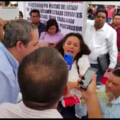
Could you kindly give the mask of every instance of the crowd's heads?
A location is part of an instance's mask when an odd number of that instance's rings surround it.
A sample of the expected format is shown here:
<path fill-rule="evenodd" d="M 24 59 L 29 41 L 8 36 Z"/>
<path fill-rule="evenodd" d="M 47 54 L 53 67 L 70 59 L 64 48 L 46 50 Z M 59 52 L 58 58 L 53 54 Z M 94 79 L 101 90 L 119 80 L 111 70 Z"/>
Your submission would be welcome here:
<path fill-rule="evenodd" d="M 17 56 L 19 55 L 19 63 L 22 59 L 22 58 L 28 54 L 36 49 L 37 49 L 38 45 L 37 46 L 39 38 L 38 31 L 37 27 L 35 26 L 31 23 L 26 20 L 20 19 L 18 20 L 14 20 L 10 22 L 10 23 L 6 25 L 5 30 L 3 44 L 6 46 L 4 47 L 11 49 L 9 48 L 14 48 L 16 53 L 18 53 Z"/>
<path fill-rule="evenodd" d="M 23 19 L 23 14 L 20 10 L 19 13 L 19 19 Z"/>
<path fill-rule="evenodd" d="M 118 98 L 120 95 L 120 68 L 115 69 L 113 72 L 112 72 L 108 78 L 106 85 L 106 91 L 107 93 L 111 93 L 116 97 L 114 98 Z"/>
<path fill-rule="evenodd" d="M 30 16 L 31 20 L 33 24 L 38 24 L 40 21 L 40 14 L 39 10 L 35 9 L 33 9 L 32 11 L 31 9 Z"/>
<path fill-rule="evenodd" d="M 89 9 L 88 12 L 88 14 L 93 14 L 93 10 L 91 9 Z"/>
<path fill-rule="evenodd" d="M 120 24 L 120 14 L 115 14 L 113 17 L 113 24 L 117 26 L 119 26 Z"/>
<path fill-rule="evenodd" d="M 54 19 L 49 19 L 46 24 L 46 32 L 47 32 L 52 35 L 60 31 L 59 30 L 59 29 L 57 21 Z"/>
<path fill-rule="evenodd" d="M 58 51 L 52 48 L 47 47 L 43 47 L 36 50 L 30 54 L 25 57 L 21 63 L 18 70 L 18 78 L 20 89 L 23 97 L 23 101 L 26 105 L 33 106 L 31 105 L 35 106 L 35 105 L 39 106 L 39 109 L 47 109 L 52 107 L 59 102 L 60 99 L 63 94 L 65 89 L 66 89 L 68 77 L 68 70 L 67 65 Z"/>
<path fill-rule="evenodd" d="M 99 28 L 102 28 L 104 25 L 108 16 L 108 14 L 106 10 L 102 9 L 98 9 L 96 13 L 95 20 L 95 26 Z"/>
<path fill-rule="evenodd" d="M 81 59 L 82 55 L 89 55 L 91 51 L 90 50 L 86 44 L 84 42 L 82 35 L 78 33 L 71 33 L 67 34 L 56 46 L 56 49 L 63 55 L 67 53 L 73 55 L 75 61 L 76 60 L 77 62 L 76 63 L 78 71 L 79 73 L 79 65 L 78 67 L 77 63 L 79 59 L 80 57 Z"/>

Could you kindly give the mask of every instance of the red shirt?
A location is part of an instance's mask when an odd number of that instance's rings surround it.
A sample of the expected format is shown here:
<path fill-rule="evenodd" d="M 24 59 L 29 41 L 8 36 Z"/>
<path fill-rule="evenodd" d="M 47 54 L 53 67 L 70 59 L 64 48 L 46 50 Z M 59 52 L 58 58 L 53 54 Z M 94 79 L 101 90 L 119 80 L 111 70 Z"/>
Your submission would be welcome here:
<path fill-rule="evenodd" d="M 119 50 L 120 48 L 120 25 L 116 30 L 113 26 L 111 23 L 110 26 L 114 28 L 116 31 L 117 33 L 117 46 Z"/>

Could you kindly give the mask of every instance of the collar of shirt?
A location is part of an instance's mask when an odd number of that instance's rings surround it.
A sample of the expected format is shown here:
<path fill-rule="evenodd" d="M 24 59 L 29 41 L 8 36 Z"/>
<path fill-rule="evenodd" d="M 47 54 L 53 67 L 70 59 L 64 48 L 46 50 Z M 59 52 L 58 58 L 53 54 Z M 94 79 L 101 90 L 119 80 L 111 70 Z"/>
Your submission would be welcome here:
<path fill-rule="evenodd" d="M 40 21 L 38 27 L 39 29 L 42 25 L 42 23 Z M 31 23 L 34 25 L 35 25 L 32 21 Z"/>
<path fill-rule="evenodd" d="M 0 42 L 0 48 L 2 49 L 10 63 L 13 68 L 18 68 L 19 64 L 19 63 L 13 56 L 6 48 L 3 44 L 4 43 Z"/>
<path fill-rule="evenodd" d="M 120 95 L 119 97 L 111 102 L 111 103 L 116 105 L 119 104 L 120 104 Z"/>
<path fill-rule="evenodd" d="M 101 29 L 98 30 L 102 30 L 106 32 L 106 22 Z M 95 28 L 94 25 L 95 25 L 95 21 L 94 22 L 93 21 L 91 25 L 93 25 L 91 26 Z"/>
<path fill-rule="evenodd" d="M 120 104 L 120 95 L 119 97 L 111 102 L 111 103 L 116 105 L 119 104 Z M 105 91 L 105 86 L 103 85 L 102 84 L 99 88 L 100 90 Z"/>
<path fill-rule="evenodd" d="M 56 110 L 58 109 L 54 109 L 42 110 L 41 111 L 39 110 L 29 109 L 31 108 L 26 107 L 24 103 L 22 102 L 19 103 L 19 108 L 21 111 L 22 112 L 25 114 L 29 114 L 30 117 L 31 115 L 34 119 L 35 116 L 35 118 L 39 117 L 44 118 L 62 118 L 62 117 L 58 111 Z"/>

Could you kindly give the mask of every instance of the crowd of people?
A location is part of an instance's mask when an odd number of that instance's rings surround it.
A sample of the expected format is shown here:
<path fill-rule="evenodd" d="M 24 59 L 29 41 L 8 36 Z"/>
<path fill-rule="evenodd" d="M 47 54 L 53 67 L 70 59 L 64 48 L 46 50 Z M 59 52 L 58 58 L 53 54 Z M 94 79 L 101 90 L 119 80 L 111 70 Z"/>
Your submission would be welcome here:
<path fill-rule="evenodd" d="M 0 118 L 79 118 L 119 118 L 120 116 L 119 112 L 120 108 L 120 69 L 116 68 L 117 62 L 117 56 L 120 49 L 120 29 L 120 15 L 115 13 L 111 24 L 106 23 L 109 13 L 104 9 L 97 9 L 94 16 L 94 20 L 87 20 L 85 33 L 83 36 L 79 33 L 68 33 L 67 35 L 63 35 L 59 28 L 57 21 L 53 19 L 48 20 L 46 24 L 41 23 L 40 18 L 40 14 L 39 10 L 33 9 L 30 13 L 31 23 L 23 19 L 23 15 L 21 11 L 19 13 L 19 19 L 17 20 L 5 21 L 0 18 L 0 58 L 1 56 L 0 65 Z M 109 58 L 110 62 L 106 72 L 109 72 L 110 74 L 107 81 L 105 85 L 96 86 L 101 82 L 101 80 L 104 74 L 101 70 L 98 61 L 98 57 L 105 54 L 109 54 Z M 87 70 L 90 66 L 94 68 L 98 69 L 97 74 L 93 76 L 92 80 L 87 89 L 88 90 L 83 90 L 79 84 L 82 78 Z M 62 107 L 61 101 L 65 98 L 73 97 L 75 93 L 79 99 L 85 101 L 66 108 Z M 69 70 L 69 67 L 63 58 L 66 53 L 73 55 L 73 61 L 71 70 Z"/>
<path fill-rule="evenodd" d="M 88 9 L 88 13 L 87 11 L 88 15 L 88 19 L 93 20 L 94 20 L 95 15 L 97 10 L 102 9 L 106 10 L 108 14 L 106 21 L 106 22 L 110 24 L 112 21 L 112 17 L 113 19 L 114 14 L 119 14 L 120 16 L 120 10 L 118 5 L 117 7 L 114 5 L 107 5 L 109 6 L 105 5 L 107 6 L 103 5 L 93 5 L 89 4 Z"/>

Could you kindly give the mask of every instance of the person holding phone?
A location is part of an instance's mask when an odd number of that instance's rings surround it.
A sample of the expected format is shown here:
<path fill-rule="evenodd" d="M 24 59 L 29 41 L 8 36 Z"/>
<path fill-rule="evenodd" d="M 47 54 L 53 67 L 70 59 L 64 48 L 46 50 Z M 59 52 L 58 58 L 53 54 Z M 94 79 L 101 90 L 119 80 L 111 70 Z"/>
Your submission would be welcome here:
<path fill-rule="evenodd" d="M 86 101 L 88 114 L 88 118 L 103 118 L 102 110 L 99 103 L 96 92 L 96 75 L 94 75 L 91 82 L 88 87 L 87 90 L 82 89 L 79 85 L 78 88 L 81 92 L 83 97 L 84 97 L 85 101 Z"/>
<path fill-rule="evenodd" d="M 56 20 L 54 19 L 49 19 L 47 22 L 46 27 L 46 31 L 42 33 L 41 32 L 40 40 L 45 41 L 47 43 L 48 43 L 49 46 L 54 48 L 59 41 L 64 37 L 62 33 L 60 32 L 58 24 Z"/>
<path fill-rule="evenodd" d="M 65 53 L 66 54 L 70 54 L 73 55 L 73 60 L 71 70 L 69 72 L 68 83 L 71 90 L 70 93 L 72 94 L 76 94 L 80 97 L 79 98 L 81 97 L 81 93 L 76 88 L 77 84 L 77 80 L 81 78 L 78 76 L 83 76 L 87 70 L 90 66 L 89 59 L 88 61 L 88 56 L 90 53 L 90 51 L 88 47 L 84 42 L 82 35 L 78 33 L 71 33 L 67 34 L 56 46 L 56 49 L 60 52 L 63 57 Z"/>
<path fill-rule="evenodd" d="M 82 95 L 83 96 L 86 103 L 86 107 L 88 114 L 88 118 L 120 118 L 120 112 L 119 114 L 120 108 L 120 69 L 118 68 L 116 69 L 111 72 L 105 85 L 100 85 L 96 92 L 96 75 L 94 75 L 91 82 L 88 86 L 86 90 L 82 89 L 82 87 L 79 83 L 81 82 L 81 79 L 78 83 L 78 89 L 81 91 Z"/>

